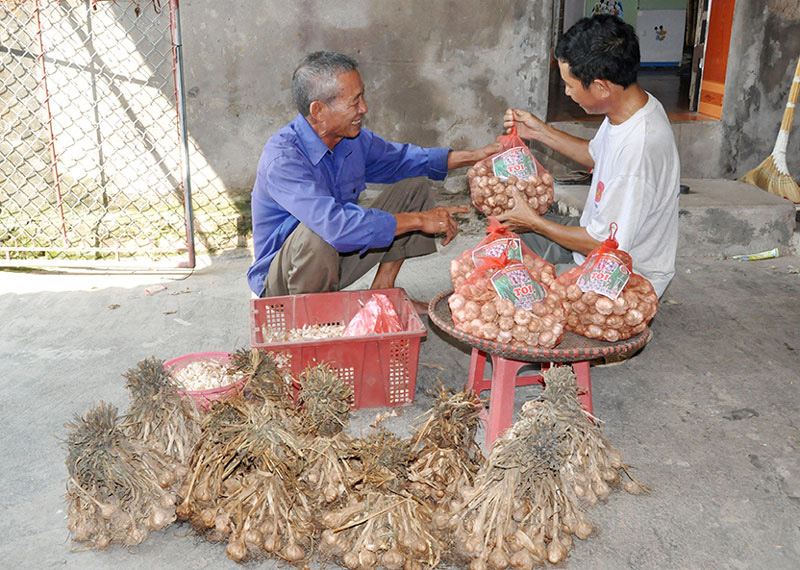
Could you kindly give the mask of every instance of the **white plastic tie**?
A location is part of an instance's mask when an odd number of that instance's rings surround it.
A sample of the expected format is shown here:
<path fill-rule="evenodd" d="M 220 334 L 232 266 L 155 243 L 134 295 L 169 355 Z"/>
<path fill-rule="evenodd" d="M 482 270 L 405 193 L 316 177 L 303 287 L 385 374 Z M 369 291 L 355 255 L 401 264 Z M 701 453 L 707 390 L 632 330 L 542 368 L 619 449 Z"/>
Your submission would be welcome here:
<path fill-rule="evenodd" d="M 774 147 L 772 152 L 772 156 L 775 163 L 776 167 L 780 174 L 787 175 L 789 174 L 786 158 L 786 151 L 788 143 L 789 134 L 788 131 L 780 130 Z"/>

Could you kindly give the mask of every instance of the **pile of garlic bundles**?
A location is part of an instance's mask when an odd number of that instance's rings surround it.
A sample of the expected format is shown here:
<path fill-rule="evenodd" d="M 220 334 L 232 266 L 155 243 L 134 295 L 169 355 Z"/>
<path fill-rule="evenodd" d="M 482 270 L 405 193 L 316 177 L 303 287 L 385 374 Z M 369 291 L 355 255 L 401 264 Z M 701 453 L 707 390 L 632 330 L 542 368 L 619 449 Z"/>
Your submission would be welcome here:
<path fill-rule="evenodd" d="M 485 215 L 498 215 L 514 208 L 516 204 L 515 189 L 519 197 L 527 200 L 531 208 L 540 214 L 544 214 L 553 202 L 554 194 L 554 179 L 536 159 L 525 144 L 516 134 L 514 129 L 511 134 L 498 138 L 503 144 L 502 151 L 479 162 L 467 171 L 471 197 L 474 206 Z"/>
<path fill-rule="evenodd" d="M 559 297 L 550 290 L 550 286 L 555 280 L 555 268 L 526 247 L 517 236 L 491 217 L 486 236 L 475 249 L 467 250 L 451 262 L 451 278 L 455 291 L 448 299 L 455 327 L 462 332 L 483 339 L 520 347 L 537 347 L 552 348 L 563 339 L 566 316 Z"/>
<path fill-rule="evenodd" d="M 631 255 L 620 249 L 615 238 L 616 224 L 611 223 L 611 236 L 589 254 L 583 264 L 560 275 L 551 286 L 552 292 L 560 298 L 567 315 L 566 330 L 590 338 L 611 342 L 616 342 L 630 338 L 642 332 L 655 315 L 658 303 L 658 297 L 651 283 L 645 278 L 633 272 Z"/>
<path fill-rule="evenodd" d="M 584 541 L 597 533 L 588 513 L 590 508 L 608 499 L 614 492 L 623 488 L 632 495 L 650 491 L 648 487 L 633 478 L 619 450 L 615 449 L 602 430 L 600 421 L 584 411 L 579 400 L 576 377 L 571 367 L 555 366 L 543 371 L 544 389 L 538 398 L 524 403 L 516 422 L 492 445 L 489 456 L 475 476 L 472 484 L 459 486 L 457 497 L 449 505 L 451 515 L 447 523 L 456 549 L 467 558 L 469 570 L 530 570 L 544 566 L 548 562 L 562 568 L 577 539 Z"/>

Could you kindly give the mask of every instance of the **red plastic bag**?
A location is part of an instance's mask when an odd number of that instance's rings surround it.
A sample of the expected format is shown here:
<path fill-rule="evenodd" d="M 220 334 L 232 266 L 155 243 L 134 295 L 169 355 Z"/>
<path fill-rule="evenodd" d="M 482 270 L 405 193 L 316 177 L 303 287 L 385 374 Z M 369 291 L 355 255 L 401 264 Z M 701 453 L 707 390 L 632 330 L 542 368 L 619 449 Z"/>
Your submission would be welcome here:
<path fill-rule="evenodd" d="M 370 334 L 401 332 L 403 327 L 395 307 L 386 295 L 379 293 L 375 293 L 354 316 L 346 326 L 343 336 L 360 336 Z"/>
<path fill-rule="evenodd" d="M 645 278 L 633 272 L 632 258 L 627 252 L 620 250 L 615 237 L 617 226 L 612 222 L 610 236 L 588 255 L 584 263 L 561 274 L 552 285 L 553 292 L 559 296 L 567 313 L 566 329 L 586 337 L 613 342 L 624 340 L 642 332 L 657 312 L 658 297 L 651 283 Z"/>
<path fill-rule="evenodd" d="M 509 134 L 497 138 L 503 145 L 503 150 L 479 162 L 467 171 L 472 202 L 476 209 L 487 215 L 498 215 L 512 209 L 517 204 L 512 189 L 516 189 L 520 195 L 526 199 L 531 208 L 541 214 L 545 213 L 553 202 L 554 196 L 554 180 L 533 155 L 524 141 L 520 139 L 514 126 Z"/>

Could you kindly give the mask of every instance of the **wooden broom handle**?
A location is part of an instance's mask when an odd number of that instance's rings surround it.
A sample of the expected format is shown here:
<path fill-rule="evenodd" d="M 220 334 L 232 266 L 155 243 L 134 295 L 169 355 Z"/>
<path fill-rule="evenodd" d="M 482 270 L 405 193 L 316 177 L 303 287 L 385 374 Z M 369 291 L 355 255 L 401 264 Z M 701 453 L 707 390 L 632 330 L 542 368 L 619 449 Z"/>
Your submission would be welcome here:
<path fill-rule="evenodd" d="M 786 107 L 780 128 L 781 131 L 790 132 L 793 120 L 795 107 L 800 97 L 800 57 L 798 61 L 791 87 Z"/>

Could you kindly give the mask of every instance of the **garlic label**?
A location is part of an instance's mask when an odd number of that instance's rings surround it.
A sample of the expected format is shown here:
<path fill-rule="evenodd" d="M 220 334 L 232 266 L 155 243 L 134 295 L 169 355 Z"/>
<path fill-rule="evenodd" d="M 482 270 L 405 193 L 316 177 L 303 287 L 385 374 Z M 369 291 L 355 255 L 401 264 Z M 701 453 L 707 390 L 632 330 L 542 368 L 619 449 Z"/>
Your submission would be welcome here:
<path fill-rule="evenodd" d="M 535 161 L 529 150 L 525 147 L 514 147 L 496 156 L 492 160 L 492 164 L 494 175 L 504 182 L 512 175 L 516 176 L 518 179 L 527 180 L 529 176 L 537 175 L 538 173 Z"/>
<path fill-rule="evenodd" d="M 586 268 L 579 277 L 576 283 L 583 292 L 592 291 L 614 300 L 619 296 L 630 278 L 630 270 L 619 258 L 610 253 L 592 254 L 585 263 Z"/>
<path fill-rule="evenodd" d="M 500 269 L 491 276 L 490 280 L 499 297 L 513 301 L 515 309 L 522 308 L 526 310 L 531 310 L 534 304 L 544 299 L 546 293 L 542 285 L 533 280 L 525 266 L 520 263 L 515 263 Z"/>

